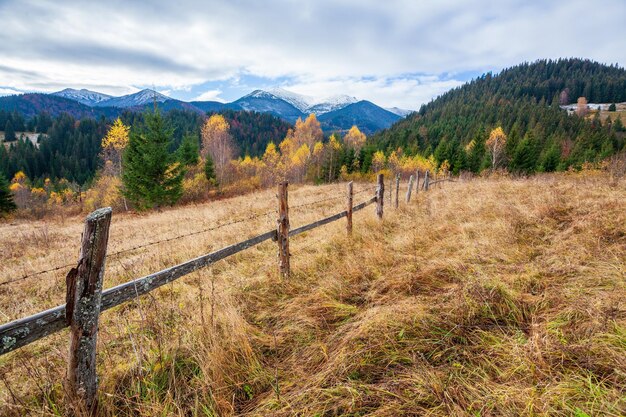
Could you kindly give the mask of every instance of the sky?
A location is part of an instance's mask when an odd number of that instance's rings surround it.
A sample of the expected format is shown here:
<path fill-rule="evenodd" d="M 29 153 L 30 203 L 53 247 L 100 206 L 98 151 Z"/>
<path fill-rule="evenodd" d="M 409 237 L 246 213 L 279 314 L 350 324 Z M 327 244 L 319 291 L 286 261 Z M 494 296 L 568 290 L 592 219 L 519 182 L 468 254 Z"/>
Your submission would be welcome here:
<path fill-rule="evenodd" d="M 496 72 L 522 62 L 545 58 L 582 57 L 622 66 L 626 64 L 626 0 L 431 0 L 327 0 L 129 1 L 0 0 L 0 95 L 28 92 L 52 92 L 67 88 L 85 88 L 113 95 L 123 95 L 145 88 L 153 88 L 171 97 L 187 101 L 200 100 L 232 101 L 254 90 L 278 87 L 317 98 L 343 94 L 369 100 L 381 106 L 415 109 L 440 94 L 486 72 Z"/>

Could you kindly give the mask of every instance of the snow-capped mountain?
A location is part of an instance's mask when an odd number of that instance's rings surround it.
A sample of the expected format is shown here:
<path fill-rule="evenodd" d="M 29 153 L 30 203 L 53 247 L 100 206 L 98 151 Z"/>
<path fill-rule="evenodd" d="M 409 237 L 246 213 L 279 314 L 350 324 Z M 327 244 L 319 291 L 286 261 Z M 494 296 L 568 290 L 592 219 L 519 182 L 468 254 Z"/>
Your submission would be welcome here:
<path fill-rule="evenodd" d="M 357 103 L 359 100 L 354 97 L 346 95 L 335 95 L 337 96 L 332 96 L 325 99 L 321 102 L 313 105 L 308 108 L 307 111 L 314 114 L 319 115 L 329 112 L 341 109 L 351 104 Z"/>
<path fill-rule="evenodd" d="M 405 117 L 410 114 L 414 112 L 414 110 L 412 110 L 402 109 L 397 107 L 394 107 L 390 108 L 385 108 L 386 110 L 398 115 L 402 117 Z"/>
<path fill-rule="evenodd" d="M 135 93 L 119 97 L 114 97 L 107 100 L 96 103 L 95 106 L 102 107 L 114 107 L 123 108 L 141 106 L 155 102 L 162 103 L 172 99 L 152 89 L 145 89 Z"/>
<path fill-rule="evenodd" d="M 230 103 L 207 102 L 203 101 L 187 102 L 174 99 L 151 89 L 145 89 L 135 93 L 119 97 L 113 97 L 92 91 L 68 89 L 56 93 L 44 95 L 51 99 L 56 96 L 57 100 L 71 100 L 83 108 L 73 110 L 77 114 L 101 113 L 107 116 L 117 114 L 123 109 L 130 108 L 134 110 L 140 110 L 157 102 L 162 110 L 181 109 L 195 111 L 203 114 L 209 111 L 217 111 L 225 109 L 253 111 L 272 114 L 291 123 L 295 123 L 298 118 L 304 119 L 312 113 L 316 115 L 324 130 L 347 130 L 355 124 L 367 134 L 388 127 L 395 121 L 411 112 L 396 108 L 384 109 L 370 102 L 346 95 L 337 95 L 321 99 L 299 94 L 280 88 L 274 88 L 266 90 L 256 90 Z M 68 108 L 68 103 L 58 103 L 57 108 Z"/>
<path fill-rule="evenodd" d="M 261 90 L 256 90 L 251 93 L 242 97 L 235 101 L 226 105 L 229 108 L 239 110 L 254 111 L 258 112 L 271 113 L 288 121 L 294 123 L 300 117 L 304 117 L 304 113 L 299 109 L 289 102 L 269 92 Z"/>
<path fill-rule="evenodd" d="M 272 88 L 266 91 L 262 90 L 257 90 L 253 93 L 256 97 L 271 98 L 269 95 L 282 100 L 290 104 L 303 113 L 308 114 L 313 113 L 319 115 L 332 111 L 337 110 L 359 101 L 354 97 L 346 95 L 337 95 L 318 100 L 310 96 L 299 94 L 278 87 Z"/>
<path fill-rule="evenodd" d="M 302 112 L 306 112 L 309 108 L 315 104 L 315 100 L 311 97 L 291 92 L 282 88 L 277 87 L 268 90 L 267 92 L 278 98 L 279 98 L 289 103 L 295 107 Z"/>
<path fill-rule="evenodd" d="M 52 93 L 54 95 L 62 97 L 73 100 L 86 105 L 91 106 L 95 105 L 100 102 L 108 100 L 112 98 L 112 96 L 105 94 L 85 89 L 80 89 L 80 90 L 69 88 L 64 89 L 64 90 Z"/>

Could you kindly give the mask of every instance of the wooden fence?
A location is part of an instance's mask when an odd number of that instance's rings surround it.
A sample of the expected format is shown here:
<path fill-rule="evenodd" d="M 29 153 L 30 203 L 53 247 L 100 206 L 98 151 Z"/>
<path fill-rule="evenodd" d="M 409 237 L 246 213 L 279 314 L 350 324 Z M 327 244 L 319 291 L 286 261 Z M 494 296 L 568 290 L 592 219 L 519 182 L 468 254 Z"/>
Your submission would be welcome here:
<path fill-rule="evenodd" d="M 383 219 L 384 203 L 384 177 L 379 173 L 375 195 L 365 201 L 353 206 L 354 195 L 352 182 L 347 184 L 346 210 L 295 229 L 290 229 L 288 195 L 288 185 L 286 181 L 278 185 L 278 211 L 277 228 L 240 242 L 160 271 L 116 286 L 103 291 L 104 270 L 112 211 L 110 207 L 98 209 L 86 217 L 78 264 L 66 276 L 67 291 L 65 304 L 4 324 L 0 328 L 0 355 L 13 351 L 70 326 L 70 347 L 66 383 L 67 391 L 79 408 L 88 414 L 94 414 L 97 407 L 96 344 L 99 316 L 102 312 L 145 294 L 155 289 L 222 259 L 269 240 L 276 240 L 278 247 L 279 269 L 282 276 L 288 279 L 290 272 L 289 238 L 343 218 L 347 218 L 346 230 L 349 235 L 353 229 L 352 214 L 376 202 L 376 214 L 379 219 Z M 405 201 L 410 202 L 414 176 L 410 177 Z M 427 191 L 434 182 L 429 182 L 429 175 L 427 171 L 421 189 Z M 399 176 L 396 180 L 396 206 L 398 208 Z M 420 188 L 418 171 L 416 183 L 416 193 Z"/>

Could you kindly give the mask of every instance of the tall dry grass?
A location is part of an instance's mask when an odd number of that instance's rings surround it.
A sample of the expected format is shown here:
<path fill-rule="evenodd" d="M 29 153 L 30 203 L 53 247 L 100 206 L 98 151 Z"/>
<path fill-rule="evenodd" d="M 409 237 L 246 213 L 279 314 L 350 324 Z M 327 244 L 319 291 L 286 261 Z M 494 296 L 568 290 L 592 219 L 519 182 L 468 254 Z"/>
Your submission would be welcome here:
<path fill-rule="evenodd" d="M 447 183 L 394 210 L 387 204 L 384 222 L 377 222 L 372 207 L 355 214 L 354 236 L 346 238 L 343 220 L 292 239 L 292 278 L 283 281 L 278 277 L 275 244 L 267 242 L 102 315 L 98 345 L 98 370 L 100 377 L 100 410 L 103 415 L 255 416 L 548 415 L 626 415 L 626 185 L 609 183 L 604 176 L 554 175 L 523 180 L 497 179 Z M 0 359 L 0 414 L 64 415 L 67 411 L 62 383 L 68 336 L 66 330 Z M 249 196 L 144 215 L 115 215 L 111 231 L 110 252 L 274 209 L 276 192 L 269 190 Z M 0 226 L 0 277 L 14 276 L 74 260 L 82 227 L 80 217 L 60 223 L 28 222 Z M 269 214 L 258 219 L 121 255 L 108 261 L 105 282 L 107 287 L 163 268 L 274 227 L 275 215 Z M 41 276 L 0 288 L 0 314 L 5 322 L 63 302 L 63 272 Z M 292 228 L 343 209 L 343 198 L 291 211 Z M 320 187 L 304 186 L 290 192 L 291 205 L 344 194 L 344 184 Z"/>

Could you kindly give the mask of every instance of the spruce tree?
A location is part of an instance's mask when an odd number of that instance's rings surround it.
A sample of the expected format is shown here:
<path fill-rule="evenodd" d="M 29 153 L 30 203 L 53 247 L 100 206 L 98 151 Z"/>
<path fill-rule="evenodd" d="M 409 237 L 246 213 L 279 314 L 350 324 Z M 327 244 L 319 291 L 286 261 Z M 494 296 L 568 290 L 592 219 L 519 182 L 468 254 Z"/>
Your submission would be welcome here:
<path fill-rule="evenodd" d="M 212 185 L 217 186 L 218 184 L 216 177 L 215 169 L 213 161 L 210 155 L 211 154 L 207 154 L 204 167 L 204 172 L 207 179 Z"/>
<path fill-rule="evenodd" d="M 165 122 L 159 111 L 154 111 L 145 113 L 145 125 L 140 132 L 131 131 L 128 147 L 124 155 L 123 183 L 124 187 L 123 194 L 140 210 L 175 204 L 182 195 L 182 182 L 184 174 L 184 170 L 181 164 L 177 162 L 175 156 L 168 151 L 171 143 L 172 131 L 166 127 Z"/>
<path fill-rule="evenodd" d="M 535 139 L 531 132 L 528 132 L 522 140 L 517 145 L 510 164 L 510 167 L 512 171 L 528 174 L 535 172 L 538 157 L 537 152 L 537 144 Z"/>
<path fill-rule="evenodd" d="M 185 166 L 191 166 L 197 164 L 199 157 L 199 144 L 198 140 L 195 136 L 187 134 L 183 137 L 182 142 L 180 146 L 177 151 L 177 158 L 179 162 Z"/>
<path fill-rule="evenodd" d="M 3 139 L 7 142 L 12 142 L 16 140 L 16 134 L 12 123 L 9 119 L 6 123 L 5 128 L 5 139 Z"/>
<path fill-rule="evenodd" d="M 9 183 L 2 173 L 0 173 L 0 215 L 13 211 L 17 208 L 13 200 L 11 192 L 9 188 Z"/>
<path fill-rule="evenodd" d="M 559 147 L 555 144 L 553 145 L 542 155 L 540 164 L 539 171 L 544 172 L 551 172 L 557 170 L 560 162 L 561 154 Z"/>

